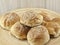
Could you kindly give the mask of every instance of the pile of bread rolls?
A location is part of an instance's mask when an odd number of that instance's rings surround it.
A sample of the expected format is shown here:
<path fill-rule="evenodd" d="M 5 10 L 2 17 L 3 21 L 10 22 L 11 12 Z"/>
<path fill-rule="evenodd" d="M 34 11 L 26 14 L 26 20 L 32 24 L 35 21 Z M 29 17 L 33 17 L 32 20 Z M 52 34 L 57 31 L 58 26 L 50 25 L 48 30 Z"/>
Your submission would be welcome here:
<path fill-rule="evenodd" d="M 12 11 L 9 12 L 4 14 L 1 18 L 0 21 L 0 26 L 4 29 L 10 31 L 10 34 L 18 39 L 23 40 L 27 39 L 29 44 L 32 45 L 46 45 L 44 44 L 48 43 L 49 40 L 53 37 L 54 38 L 59 37 L 60 33 L 60 18 L 55 16 L 56 15 L 60 15 L 57 13 L 46 9 L 38 8 L 27 8 L 25 9 L 19 9 Z"/>

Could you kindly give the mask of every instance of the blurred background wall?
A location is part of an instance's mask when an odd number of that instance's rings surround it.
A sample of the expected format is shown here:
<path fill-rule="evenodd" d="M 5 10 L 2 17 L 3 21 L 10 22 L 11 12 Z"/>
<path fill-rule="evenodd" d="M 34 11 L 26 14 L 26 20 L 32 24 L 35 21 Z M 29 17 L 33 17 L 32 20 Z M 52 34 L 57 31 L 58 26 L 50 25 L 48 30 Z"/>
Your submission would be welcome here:
<path fill-rule="evenodd" d="M 36 8 L 34 7 L 39 8 L 46 8 L 60 13 L 60 0 L 0 0 L 0 13 L 3 13 L 14 9 L 21 8 Z"/>

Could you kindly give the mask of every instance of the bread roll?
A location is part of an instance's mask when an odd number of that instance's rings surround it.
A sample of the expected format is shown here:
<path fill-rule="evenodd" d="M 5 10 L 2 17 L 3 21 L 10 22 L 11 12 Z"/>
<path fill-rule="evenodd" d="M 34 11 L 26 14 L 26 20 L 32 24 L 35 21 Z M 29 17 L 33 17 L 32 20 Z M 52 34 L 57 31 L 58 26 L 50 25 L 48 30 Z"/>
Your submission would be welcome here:
<path fill-rule="evenodd" d="M 45 24 L 45 25 L 48 30 L 49 34 L 53 37 L 58 37 L 60 34 L 60 25 L 58 23 L 54 22 L 48 22 L 46 23 Z"/>
<path fill-rule="evenodd" d="M 27 39 L 29 44 L 32 45 L 43 45 L 47 43 L 49 41 L 50 37 L 47 29 L 45 28 L 47 27 L 41 26 L 36 26 L 38 27 L 30 28 L 32 29 L 28 32 Z"/>
<path fill-rule="evenodd" d="M 58 18 L 55 18 L 51 21 L 56 22 L 60 24 L 60 18 L 56 17 Z"/>
<path fill-rule="evenodd" d="M 20 21 L 22 24 L 32 27 L 36 26 L 41 24 L 43 20 L 43 16 L 42 16 L 34 11 L 33 10 L 29 10 L 24 12 L 23 13 L 20 17 L 21 20 Z"/>
<path fill-rule="evenodd" d="M 7 13 L 4 15 L 2 17 L 0 21 L 0 25 L 4 28 L 8 30 L 10 29 L 12 25 L 16 23 L 18 21 L 20 21 L 20 17 L 15 13 L 13 12 L 11 13 Z"/>
<path fill-rule="evenodd" d="M 21 22 L 17 22 L 11 27 L 11 31 L 10 31 L 12 35 L 19 39 L 23 39 L 22 40 L 27 38 L 27 34 L 30 28 L 30 27 L 25 26 L 21 24 L 19 23 Z"/>
<path fill-rule="evenodd" d="M 41 9 L 41 12 L 40 13 L 44 15 L 45 14 L 46 16 L 47 14 L 49 18 L 50 16 L 50 19 L 56 18 L 54 17 L 60 17 L 60 14 L 54 11 L 47 9 Z M 59 16 L 57 16 L 57 15 L 58 15 Z"/>
<path fill-rule="evenodd" d="M 43 20 L 46 21 L 51 21 L 52 19 L 51 20 L 51 15 L 44 10 L 43 10 L 39 13 L 43 16 Z"/>

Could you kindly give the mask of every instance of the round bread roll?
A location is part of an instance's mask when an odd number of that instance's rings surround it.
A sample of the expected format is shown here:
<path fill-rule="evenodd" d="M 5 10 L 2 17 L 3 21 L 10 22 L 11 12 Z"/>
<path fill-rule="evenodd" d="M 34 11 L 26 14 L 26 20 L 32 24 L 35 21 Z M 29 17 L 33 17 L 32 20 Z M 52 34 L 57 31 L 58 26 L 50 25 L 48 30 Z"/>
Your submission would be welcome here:
<path fill-rule="evenodd" d="M 32 29 L 28 32 L 27 37 L 27 39 L 30 45 L 43 45 L 47 43 L 49 41 L 50 37 L 47 29 L 45 28 L 47 27 L 41 26 L 36 26 L 38 27 L 30 28 Z"/>
<path fill-rule="evenodd" d="M 48 30 L 49 34 L 53 37 L 58 37 L 60 34 L 60 25 L 58 23 L 54 22 L 46 22 L 45 25 Z"/>
<path fill-rule="evenodd" d="M 10 33 L 14 36 L 19 39 L 23 39 L 22 40 L 27 38 L 27 34 L 30 29 L 30 27 L 25 26 L 21 24 L 19 23 L 21 22 L 16 22 L 11 28 L 11 29 Z"/>
<path fill-rule="evenodd" d="M 46 21 L 51 21 L 52 19 L 50 15 L 50 14 L 43 10 L 39 13 L 43 16 L 43 20 Z"/>
<path fill-rule="evenodd" d="M 45 14 L 46 16 L 47 14 L 50 19 L 56 18 L 54 17 L 60 17 L 60 14 L 56 12 L 46 9 L 41 9 L 41 12 L 40 13 L 44 15 Z M 58 15 L 59 16 L 57 16 L 57 15 Z"/>
<path fill-rule="evenodd" d="M 55 18 L 51 21 L 56 22 L 60 24 L 60 18 L 56 17 L 58 18 Z"/>
<path fill-rule="evenodd" d="M 0 25 L 4 28 L 8 30 L 10 29 L 12 25 L 16 23 L 18 21 L 20 21 L 20 18 L 16 13 L 12 12 L 13 13 L 8 13 L 2 16 L 1 20 L 0 21 Z"/>
<path fill-rule="evenodd" d="M 34 11 L 33 10 L 29 10 L 24 12 L 23 13 L 20 17 L 21 20 L 20 21 L 22 24 L 32 27 L 36 26 L 41 24 L 43 20 L 43 16 L 42 16 Z"/>

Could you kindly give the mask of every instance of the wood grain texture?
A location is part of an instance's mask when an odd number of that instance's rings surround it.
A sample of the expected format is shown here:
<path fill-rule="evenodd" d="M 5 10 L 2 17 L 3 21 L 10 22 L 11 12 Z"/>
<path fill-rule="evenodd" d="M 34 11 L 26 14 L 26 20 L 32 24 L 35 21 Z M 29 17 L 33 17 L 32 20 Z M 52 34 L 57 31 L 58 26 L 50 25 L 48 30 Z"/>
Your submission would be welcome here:
<path fill-rule="evenodd" d="M 60 6 L 59 3 L 60 5 L 60 0 L 46 0 L 46 8 L 57 12 L 60 12 Z"/>
<path fill-rule="evenodd" d="M 3 13 L 17 8 L 35 8 L 33 7 L 40 8 L 38 7 L 42 8 L 40 7 L 44 8 L 45 6 L 45 1 L 43 0 L 0 0 L 0 13 Z"/>
<path fill-rule="evenodd" d="M 60 5 L 60 0 L 0 0 L 0 13 L 3 13 L 17 8 L 45 8 L 56 11 L 56 12 L 60 12 L 60 7 L 59 3 Z"/>

